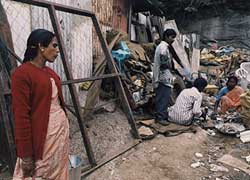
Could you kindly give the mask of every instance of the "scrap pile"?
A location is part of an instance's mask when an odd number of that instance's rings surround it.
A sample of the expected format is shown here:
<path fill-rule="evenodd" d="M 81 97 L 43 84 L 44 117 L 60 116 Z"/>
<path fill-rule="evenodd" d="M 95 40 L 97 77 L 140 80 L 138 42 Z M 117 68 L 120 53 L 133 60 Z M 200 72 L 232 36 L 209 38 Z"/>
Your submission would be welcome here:
<path fill-rule="evenodd" d="M 233 112 L 236 118 L 233 118 L 232 113 L 227 113 L 224 115 L 219 115 L 215 116 L 213 112 L 216 99 L 215 98 L 220 89 L 226 86 L 226 78 L 232 75 L 236 75 L 239 80 L 239 84 L 243 89 L 247 91 L 247 87 L 249 83 L 248 76 L 248 65 L 250 61 L 250 51 L 245 49 L 241 49 L 230 46 L 225 46 L 218 48 L 216 43 L 209 44 L 210 48 L 205 48 L 201 51 L 200 70 L 201 74 L 205 74 L 209 84 L 206 88 L 205 91 L 206 94 L 203 95 L 203 105 L 210 108 L 210 113 L 213 125 L 212 127 L 216 129 L 221 132 L 225 132 L 225 128 L 228 135 L 229 134 L 236 134 L 240 132 L 239 129 L 242 130 L 242 124 L 246 125 L 249 123 L 245 120 L 243 124 L 243 120 L 249 117 L 248 109 L 248 103 L 245 103 L 249 96 L 247 93 L 241 97 L 241 113 L 237 112 Z M 236 123 L 235 119 L 237 119 Z"/>
<path fill-rule="evenodd" d="M 118 71 L 124 75 L 123 80 L 125 91 L 132 109 L 138 112 L 138 110 L 142 112 L 152 112 L 153 103 L 152 70 L 155 49 L 157 45 L 161 40 L 164 29 L 169 28 L 175 29 L 177 33 L 177 38 L 173 44 L 173 48 L 170 49 L 174 59 L 181 62 L 185 68 L 181 68 L 175 61 L 178 76 L 175 82 L 177 89 L 174 93 L 177 94 L 185 87 L 182 77 L 187 76 L 191 77 L 191 73 L 198 71 L 200 53 L 198 45 L 198 38 L 195 34 L 189 35 L 181 35 L 174 20 L 170 21 L 166 21 L 162 18 L 151 15 L 148 11 L 143 13 L 137 13 L 133 15 L 131 26 L 130 39 L 125 35 L 118 40 L 112 51 L 112 55 L 117 65 Z M 108 43 L 112 36 L 113 38 L 112 32 L 107 35 Z M 176 95 L 172 96 L 176 98 Z"/>
<path fill-rule="evenodd" d="M 231 46 L 224 46 L 217 48 L 217 46 L 212 44 L 210 48 L 203 48 L 201 52 L 200 65 L 200 71 L 203 72 L 207 73 L 207 74 L 210 78 L 210 80 L 212 80 L 211 84 L 216 84 L 221 85 L 217 81 L 222 78 L 224 78 L 230 75 L 234 74 L 237 69 L 240 68 L 240 64 L 244 62 L 250 62 L 250 51 L 249 51 L 245 49 L 235 48 Z"/>
<path fill-rule="evenodd" d="M 142 45 L 140 44 L 128 41 L 126 33 L 120 38 L 117 42 L 112 51 L 112 55 L 116 63 L 118 71 L 123 74 L 123 83 L 126 94 L 132 109 L 134 110 L 148 103 L 152 98 L 153 94 L 152 81 L 152 59 L 149 58 Z M 112 31 L 107 34 L 108 39 L 118 33 L 116 31 Z M 146 44 L 154 49 L 154 45 L 151 43 Z"/>
<path fill-rule="evenodd" d="M 143 113 L 146 108 L 146 112 L 153 111 L 151 103 L 153 98 L 152 75 L 152 66 L 154 55 L 154 53 L 157 43 L 159 43 L 163 33 L 164 20 L 160 17 L 151 15 L 149 11 L 144 13 L 136 13 L 132 15 L 131 29 L 130 34 L 130 39 L 126 33 L 121 33 L 122 35 L 116 42 L 111 52 L 117 66 L 117 70 L 124 76 L 122 78 L 124 87 L 128 100 L 133 111 L 139 112 Z M 103 88 L 106 93 L 107 97 L 107 93 L 114 90 L 107 81 L 103 81 Z M 107 33 L 107 42 L 109 43 L 118 33 L 117 31 L 113 30 Z"/>

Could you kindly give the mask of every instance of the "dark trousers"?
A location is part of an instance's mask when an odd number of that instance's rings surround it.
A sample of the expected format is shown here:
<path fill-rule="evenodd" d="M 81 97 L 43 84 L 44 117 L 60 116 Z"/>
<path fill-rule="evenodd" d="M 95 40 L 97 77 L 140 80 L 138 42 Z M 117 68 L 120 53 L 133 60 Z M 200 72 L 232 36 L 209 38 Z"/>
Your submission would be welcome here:
<path fill-rule="evenodd" d="M 155 102 L 156 119 L 159 120 L 166 120 L 168 119 L 168 115 L 167 110 L 170 102 L 171 96 L 171 91 L 172 93 L 171 87 L 165 85 L 161 83 L 160 82 L 158 86 L 155 90 L 156 95 Z"/>

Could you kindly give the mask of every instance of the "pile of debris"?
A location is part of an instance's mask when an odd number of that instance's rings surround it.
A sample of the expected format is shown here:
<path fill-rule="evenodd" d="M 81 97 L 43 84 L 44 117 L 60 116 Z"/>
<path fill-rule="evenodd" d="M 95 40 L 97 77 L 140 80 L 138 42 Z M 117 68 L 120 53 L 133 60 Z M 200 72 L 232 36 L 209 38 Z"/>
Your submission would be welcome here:
<path fill-rule="evenodd" d="M 217 45 L 212 44 L 210 48 L 203 48 L 201 52 L 200 64 L 201 66 L 200 71 L 208 74 L 208 76 L 212 77 L 215 79 L 224 78 L 228 76 L 229 75 L 234 74 L 237 69 L 240 68 L 240 64 L 244 62 L 250 62 L 250 50 L 235 48 L 231 46 L 224 46 L 217 48 Z"/>
<path fill-rule="evenodd" d="M 117 66 L 117 70 L 123 75 L 122 77 L 124 88 L 126 92 L 127 97 L 131 107 L 133 110 L 137 109 L 150 102 L 153 96 L 152 77 L 152 62 L 153 60 L 148 57 L 147 53 L 144 48 L 150 49 L 154 52 L 155 45 L 152 43 L 144 44 L 144 45 L 129 41 L 126 34 L 123 34 L 116 43 L 112 51 L 112 55 L 115 61 Z M 107 34 L 107 39 L 112 39 L 111 37 L 115 36 L 118 32 L 113 30 Z M 105 82 L 105 86 L 107 85 Z"/>

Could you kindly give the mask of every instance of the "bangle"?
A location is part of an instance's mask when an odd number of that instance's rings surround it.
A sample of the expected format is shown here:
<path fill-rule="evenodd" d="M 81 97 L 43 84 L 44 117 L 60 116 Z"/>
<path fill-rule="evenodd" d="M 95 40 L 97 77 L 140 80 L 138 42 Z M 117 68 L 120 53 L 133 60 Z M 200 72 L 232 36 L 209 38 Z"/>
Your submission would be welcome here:
<path fill-rule="evenodd" d="M 34 163 L 32 162 L 24 162 L 23 160 L 22 164 L 25 165 L 32 165 Z"/>
<path fill-rule="evenodd" d="M 26 164 L 33 163 L 33 159 L 27 160 L 22 159 L 22 162 Z"/>

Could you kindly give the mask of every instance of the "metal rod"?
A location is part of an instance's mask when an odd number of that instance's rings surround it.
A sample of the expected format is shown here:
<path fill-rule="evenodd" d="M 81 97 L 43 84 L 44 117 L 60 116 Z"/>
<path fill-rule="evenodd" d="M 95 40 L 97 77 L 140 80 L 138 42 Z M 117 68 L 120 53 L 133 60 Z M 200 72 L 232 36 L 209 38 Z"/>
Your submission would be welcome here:
<path fill-rule="evenodd" d="M 120 99 L 118 98 L 114 98 L 116 99 L 112 99 L 107 102 L 97 106 L 98 107 L 90 108 L 81 107 L 81 109 L 91 110 L 95 109 L 93 110 L 98 109 L 106 105 L 116 101 Z M 75 107 L 72 105 L 66 104 L 67 107 L 68 105 L 69 109 L 71 107 Z"/>
<path fill-rule="evenodd" d="M 82 177 L 84 178 L 85 177 L 89 175 L 101 167 L 113 160 L 125 153 L 137 146 L 137 145 L 141 143 L 141 140 L 135 140 L 134 144 L 126 149 L 115 155 L 106 161 L 99 163 L 98 165 L 91 169 L 87 171 L 82 173 L 81 176 Z"/>
<path fill-rule="evenodd" d="M 9 53 L 21 64 L 23 63 L 22 59 L 10 49 L 7 47 L 6 47 Z"/>
<path fill-rule="evenodd" d="M 112 73 L 114 74 L 108 74 L 96 77 L 92 77 L 77 79 L 65 81 L 62 82 L 62 85 L 66 85 L 74 83 L 80 83 L 88 81 L 93 81 L 102 79 L 115 77 L 118 76 L 122 76 L 122 74 L 118 74 Z"/>
<path fill-rule="evenodd" d="M 125 94 L 125 91 L 122 84 L 120 77 L 115 77 L 114 79 L 115 81 L 116 89 L 120 98 L 122 102 L 121 104 L 132 129 L 136 138 L 140 138 L 140 136 L 138 132 L 133 114 L 131 109 L 127 98 Z M 95 29 L 102 47 L 104 53 L 111 73 L 118 73 L 117 69 L 114 67 L 116 66 L 111 54 L 109 50 L 106 42 L 102 34 L 102 32 L 100 28 L 99 23 L 95 15 L 94 17 L 93 15 L 92 19 Z"/>
<path fill-rule="evenodd" d="M 93 168 L 93 167 L 89 165 L 84 165 L 86 166 L 82 166 L 81 169 L 81 173 L 89 170 L 92 168 Z"/>
<path fill-rule="evenodd" d="M 71 107 L 72 106 L 66 105 L 65 104 L 66 109 L 72 113 L 76 118 L 77 116 L 77 115 L 73 110 Z"/>
<path fill-rule="evenodd" d="M 89 161 L 92 166 L 96 165 L 96 161 L 94 155 L 91 145 L 87 130 L 82 117 L 81 112 L 79 99 L 77 98 L 77 94 L 75 86 L 72 84 L 68 84 L 68 85 L 72 99 L 73 104 L 75 108 L 75 111 L 77 118 L 79 126 L 82 136 L 88 158 Z M 56 34 L 59 45 L 60 52 L 64 69 L 65 73 L 66 76 L 68 80 L 72 80 L 73 78 L 72 72 L 68 63 L 68 55 L 67 55 L 63 41 L 62 34 L 60 28 L 59 22 L 55 11 L 55 7 L 52 5 L 51 4 L 48 8 L 50 17 L 51 19 L 52 25 Z"/>
<path fill-rule="evenodd" d="M 1 46 L 2 44 L 5 49 L 6 47 L 6 49 L 18 62 L 22 64 L 23 63 L 21 58 L 14 52 L 4 43 L 0 40 Z"/>
<path fill-rule="evenodd" d="M 127 31 L 128 33 L 128 38 L 131 42 L 131 31 L 132 17 L 132 4 L 131 0 L 128 0 L 128 10 L 129 8 L 128 17 Z"/>
<path fill-rule="evenodd" d="M 55 10 L 58 10 L 64 12 L 75 14 L 83 16 L 91 17 L 94 16 L 94 13 L 90 11 L 85 10 L 77 8 L 64 5 L 48 1 L 44 0 L 11 0 L 13 1 L 20 2 L 24 3 L 41 7 L 48 8 L 51 6 L 53 6 Z"/>

